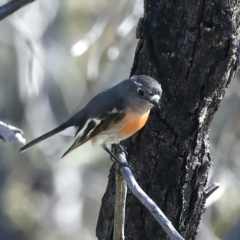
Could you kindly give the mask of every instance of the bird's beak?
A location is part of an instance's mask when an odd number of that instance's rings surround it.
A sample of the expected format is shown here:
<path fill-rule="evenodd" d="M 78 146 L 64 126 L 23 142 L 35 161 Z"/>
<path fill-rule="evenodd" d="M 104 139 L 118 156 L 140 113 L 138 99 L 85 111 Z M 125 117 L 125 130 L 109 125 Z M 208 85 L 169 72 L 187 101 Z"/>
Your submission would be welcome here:
<path fill-rule="evenodd" d="M 156 94 L 157 95 L 153 95 L 149 100 L 149 101 L 151 104 L 159 109 L 162 108 L 160 106 L 159 99 L 160 101 L 160 96 Z"/>
<path fill-rule="evenodd" d="M 158 101 L 154 100 L 150 101 L 151 104 L 153 104 L 153 106 L 159 109 L 161 108 L 160 103 Z"/>

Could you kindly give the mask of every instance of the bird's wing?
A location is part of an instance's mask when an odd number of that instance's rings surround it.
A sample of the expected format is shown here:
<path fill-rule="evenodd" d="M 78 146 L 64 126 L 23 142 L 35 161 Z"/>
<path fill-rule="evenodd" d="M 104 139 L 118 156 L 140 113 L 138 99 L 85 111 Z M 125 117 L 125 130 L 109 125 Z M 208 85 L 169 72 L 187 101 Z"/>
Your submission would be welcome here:
<path fill-rule="evenodd" d="M 107 129 L 110 125 L 115 123 L 119 121 L 124 117 L 125 113 L 122 111 L 115 108 L 114 108 L 110 111 L 106 111 L 98 116 L 88 118 L 83 127 L 79 127 L 76 133 L 75 137 L 74 142 L 70 148 L 63 154 L 62 158 L 72 151 L 76 148 L 80 146 L 101 132 Z"/>
<path fill-rule="evenodd" d="M 89 102 L 85 107 L 73 116 L 68 120 L 56 128 L 32 141 L 27 144 L 20 149 L 20 153 L 21 152 L 46 139 L 60 132 L 65 135 L 72 135 L 76 132 L 74 144 L 72 146 L 64 155 L 64 156 L 68 153 L 74 149 L 87 141 L 96 135 L 103 130 L 107 128 L 109 123 L 118 119 L 121 115 L 124 109 L 125 103 L 125 98 L 121 92 L 123 82 L 119 84 L 98 94 L 93 98 Z"/>

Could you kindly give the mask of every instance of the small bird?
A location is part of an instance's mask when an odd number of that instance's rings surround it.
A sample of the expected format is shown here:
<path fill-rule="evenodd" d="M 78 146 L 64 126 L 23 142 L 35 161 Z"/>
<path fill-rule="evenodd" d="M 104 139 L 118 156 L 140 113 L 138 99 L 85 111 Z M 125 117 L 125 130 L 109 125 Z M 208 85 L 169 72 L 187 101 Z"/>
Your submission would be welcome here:
<path fill-rule="evenodd" d="M 69 153 L 89 140 L 94 144 L 100 145 L 103 149 L 109 153 L 113 158 L 119 162 L 115 155 L 110 150 L 110 146 L 130 137 L 144 126 L 148 119 L 151 108 L 154 107 L 160 108 L 160 103 L 159 103 L 162 93 L 161 85 L 154 79 L 145 75 L 136 75 L 119 83 L 111 88 L 100 93 L 91 99 L 85 107 L 68 120 L 56 128 L 30 142 L 21 148 L 20 153 L 32 146 L 58 133 L 65 135 L 71 135 L 75 137 L 72 146 L 64 153 L 62 157 L 66 156 Z"/>

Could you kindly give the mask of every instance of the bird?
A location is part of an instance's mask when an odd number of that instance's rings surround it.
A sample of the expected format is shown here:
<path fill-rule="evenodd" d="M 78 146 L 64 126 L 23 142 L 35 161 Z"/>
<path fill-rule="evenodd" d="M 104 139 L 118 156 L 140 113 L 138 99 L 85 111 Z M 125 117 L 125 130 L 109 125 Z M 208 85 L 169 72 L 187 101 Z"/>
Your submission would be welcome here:
<path fill-rule="evenodd" d="M 73 143 L 68 150 L 64 153 L 62 158 L 78 147 L 90 140 L 92 141 L 93 145 L 99 145 L 120 164 L 118 159 L 110 150 L 111 145 L 120 143 L 120 141 L 127 139 L 142 128 L 147 122 L 151 108 L 155 107 L 160 109 L 160 100 L 162 93 L 161 85 L 152 77 L 145 75 L 134 75 L 128 79 L 124 80 L 118 84 L 98 94 L 94 97 L 78 112 L 69 119 L 54 129 L 35 139 L 23 146 L 19 151 L 22 152 L 36 144 L 58 133 L 65 135 L 70 135 L 75 137 Z"/>

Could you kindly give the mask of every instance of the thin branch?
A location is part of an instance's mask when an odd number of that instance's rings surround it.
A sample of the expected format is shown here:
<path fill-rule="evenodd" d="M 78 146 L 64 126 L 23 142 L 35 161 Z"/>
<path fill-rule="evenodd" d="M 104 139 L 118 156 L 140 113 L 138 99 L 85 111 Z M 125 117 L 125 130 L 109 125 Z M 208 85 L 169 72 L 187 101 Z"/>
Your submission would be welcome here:
<path fill-rule="evenodd" d="M 114 224 L 114 235 L 113 240 L 124 240 L 125 238 L 124 234 L 125 218 L 126 197 L 127 193 L 127 187 L 126 182 L 120 172 L 120 169 L 118 163 L 116 166 L 116 172 L 115 170 L 116 181 L 115 202 Z"/>
<path fill-rule="evenodd" d="M 25 139 L 21 136 L 23 135 L 23 131 L 22 130 L 10 125 L 8 125 L 5 123 L 0 121 L 0 138 L 4 141 L 11 141 L 15 142 L 19 144 L 25 144 Z"/>
<path fill-rule="evenodd" d="M 140 187 L 136 181 L 129 167 L 125 166 L 120 169 L 121 173 L 127 184 L 127 185 L 132 192 L 142 203 L 150 212 L 157 221 L 160 224 L 171 240 L 185 240 L 181 236 L 176 230 L 172 224 L 160 209 L 153 201 Z M 124 164 L 128 164 L 124 153 L 120 148 L 117 148 L 115 152 L 116 155 L 120 162 Z"/>
<path fill-rule="evenodd" d="M 0 7 L 0 20 L 2 20 L 16 11 L 21 8 L 30 3 L 34 2 L 36 0 L 14 0 L 10 2 L 9 2 L 4 5 Z"/>
<path fill-rule="evenodd" d="M 205 188 L 204 191 L 205 197 L 206 199 L 220 187 L 220 184 L 218 183 L 213 183 L 213 184 Z"/>

